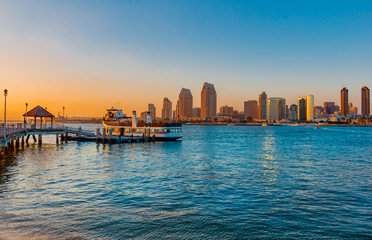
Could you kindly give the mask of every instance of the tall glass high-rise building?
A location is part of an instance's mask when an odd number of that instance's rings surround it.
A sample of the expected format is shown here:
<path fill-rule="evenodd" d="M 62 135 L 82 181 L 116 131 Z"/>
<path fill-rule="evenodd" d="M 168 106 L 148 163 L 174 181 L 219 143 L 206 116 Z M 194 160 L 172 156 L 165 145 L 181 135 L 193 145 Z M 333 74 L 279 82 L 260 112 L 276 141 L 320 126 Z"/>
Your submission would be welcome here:
<path fill-rule="evenodd" d="M 309 95 L 307 96 L 299 97 L 298 100 L 298 120 L 301 121 L 313 121 L 314 119 L 314 97 L 313 95 Z"/>
<path fill-rule="evenodd" d="M 341 115 L 343 116 L 347 116 L 349 112 L 348 97 L 348 89 L 345 87 L 343 87 L 341 91 Z"/>
<path fill-rule="evenodd" d="M 267 98 L 266 105 L 267 106 L 266 111 L 267 120 L 275 121 L 279 121 L 280 120 L 285 119 L 285 113 L 286 107 L 285 98 L 273 97 L 271 98 Z"/>
<path fill-rule="evenodd" d="M 298 100 L 298 121 L 306 121 L 307 119 L 307 110 L 306 97 L 299 97 Z"/>
<path fill-rule="evenodd" d="M 290 120 L 295 121 L 297 121 L 298 117 L 297 119 L 297 109 L 298 109 L 296 104 L 292 104 L 290 107 L 290 113 L 291 111 Z"/>
<path fill-rule="evenodd" d="M 265 92 L 263 92 L 259 95 L 258 108 L 258 118 L 261 119 L 266 119 L 266 104 L 267 96 Z"/>
<path fill-rule="evenodd" d="M 192 117 L 193 99 L 190 89 L 188 89 L 182 88 L 180 94 L 179 93 L 178 107 L 179 115 L 181 119 L 190 118 Z"/>
<path fill-rule="evenodd" d="M 370 91 L 368 87 L 364 86 L 361 89 L 361 114 L 364 116 L 369 116 L 370 114 Z"/>
<path fill-rule="evenodd" d="M 314 96 L 312 95 L 308 95 L 306 98 L 306 109 L 307 107 L 306 114 L 306 120 L 309 121 L 313 121 L 314 119 Z"/>
<path fill-rule="evenodd" d="M 217 95 L 213 84 L 212 84 L 205 82 L 202 88 L 201 95 L 201 118 L 204 119 L 209 119 L 215 117 L 217 112 Z"/>
<path fill-rule="evenodd" d="M 167 119 L 171 120 L 172 118 L 172 103 L 166 96 L 163 101 L 162 115 L 162 119 Z"/>

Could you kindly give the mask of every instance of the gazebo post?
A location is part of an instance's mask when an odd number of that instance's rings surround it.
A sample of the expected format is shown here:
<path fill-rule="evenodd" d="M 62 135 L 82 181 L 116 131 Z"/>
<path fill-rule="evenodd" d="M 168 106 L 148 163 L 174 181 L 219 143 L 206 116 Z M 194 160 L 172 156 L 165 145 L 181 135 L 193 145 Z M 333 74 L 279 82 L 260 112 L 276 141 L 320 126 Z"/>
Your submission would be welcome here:
<path fill-rule="evenodd" d="M 36 129 L 37 120 L 35 116 L 34 119 L 34 129 Z"/>

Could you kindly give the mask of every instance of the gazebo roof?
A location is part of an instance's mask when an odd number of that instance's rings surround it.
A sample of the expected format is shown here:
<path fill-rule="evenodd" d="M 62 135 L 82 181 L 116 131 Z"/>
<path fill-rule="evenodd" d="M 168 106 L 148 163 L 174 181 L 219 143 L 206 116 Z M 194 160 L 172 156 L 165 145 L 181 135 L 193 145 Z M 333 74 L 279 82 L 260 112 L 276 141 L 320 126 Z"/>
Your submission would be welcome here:
<path fill-rule="evenodd" d="M 27 112 L 27 117 L 47 117 L 54 118 L 55 116 L 40 106 L 38 106 L 36 107 L 31 110 Z M 26 117 L 26 114 L 24 114 L 23 117 Z"/>

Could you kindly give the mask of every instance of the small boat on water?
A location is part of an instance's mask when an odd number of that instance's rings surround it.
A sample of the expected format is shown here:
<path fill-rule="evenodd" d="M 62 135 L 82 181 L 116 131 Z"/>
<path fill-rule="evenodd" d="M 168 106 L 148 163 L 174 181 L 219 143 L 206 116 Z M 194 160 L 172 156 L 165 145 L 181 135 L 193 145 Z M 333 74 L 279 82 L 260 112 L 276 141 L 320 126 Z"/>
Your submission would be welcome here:
<path fill-rule="evenodd" d="M 129 117 L 124 114 L 121 109 L 110 108 L 112 109 L 108 109 L 105 115 L 103 118 L 102 122 L 106 135 L 110 135 L 118 137 L 140 137 L 151 138 L 158 141 L 173 141 L 182 138 L 182 123 L 176 123 L 166 122 L 162 123 L 152 122 L 151 116 L 150 112 L 146 112 L 146 119 L 142 121 L 138 121 L 136 111 L 133 111 L 132 117 Z"/>

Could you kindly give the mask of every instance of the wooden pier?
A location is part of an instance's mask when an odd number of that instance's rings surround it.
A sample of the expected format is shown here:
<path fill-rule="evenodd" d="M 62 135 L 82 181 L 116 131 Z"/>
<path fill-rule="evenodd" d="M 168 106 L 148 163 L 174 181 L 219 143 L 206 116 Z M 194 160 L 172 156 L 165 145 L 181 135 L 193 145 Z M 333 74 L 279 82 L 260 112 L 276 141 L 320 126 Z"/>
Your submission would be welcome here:
<path fill-rule="evenodd" d="M 30 139 L 35 144 L 42 144 L 44 135 L 56 135 L 56 145 L 64 141 L 94 142 L 109 143 L 126 143 L 149 142 L 155 141 L 155 137 L 143 135 L 144 136 L 112 136 L 111 131 L 107 136 L 105 133 L 99 134 L 99 129 L 96 133 L 81 129 L 81 127 L 77 128 L 68 127 L 63 125 L 54 125 L 42 128 L 43 127 L 36 128 L 35 125 L 28 125 L 17 123 L 19 124 L 8 124 L 5 129 L 4 125 L 0 127 L 0 148 L 6 152 L 9 148 L 12 149 L 20 146 L 29 145 Z"/>
<path fill-rule="evenodd" d="M 42 139 L 44 135 L 56 135 L 56 145 L 64 141 L 80 141 L 78 142 L 87 141 L 91 141 L 105 143 L 129 143 L 146 142 L 155 141 L 155 137 L 145 136 L 112 136 L 112 134 L 107 135 L 105 134 L 98 134 L 85 130 L 80 127 L 78 128 L 74 128 L 56 124 L 51 126 L 42 128 L 43 127 L 37 128 L 33 125 L 28 124 L 27 128 L 24 124 L 8 124 L 5 129 L 4 125 L 0 127 L 0 150 L 6 153 L 10 150 L 22 146 L 29 145 L 30 140 L 35 144 L 41 145 L 43 141 Z"/>

